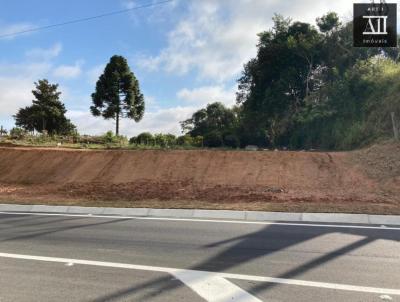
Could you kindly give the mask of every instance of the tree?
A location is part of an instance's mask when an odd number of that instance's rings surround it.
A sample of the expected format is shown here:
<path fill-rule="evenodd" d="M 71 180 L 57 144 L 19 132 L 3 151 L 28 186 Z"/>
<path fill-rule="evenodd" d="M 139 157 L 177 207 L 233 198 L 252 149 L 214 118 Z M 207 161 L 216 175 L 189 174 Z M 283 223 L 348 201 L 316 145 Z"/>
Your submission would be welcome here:
<path fill-rule="evenodd" d="M 194 138 L 192 136 L 188 135 L 182 135 L 177 138 L 177 144 L 181 146 L 185 146 L 190 147 L 188 146 L 193 146 L 194 140 Z"/>
<path fill-rule="evenodd" d="M 239 90 L 237 94 L 237 103 L 242 106 L 240 119 L 241 123 L 241 141 L 246 144 L 267 145 L 278 145 L 293 125 L 291 116 L 303 106 L 304 97 L 313 90 L 312 72 L 314 67 L 319 65 L 320 61 L 318 47 L 322 37 L 317 30 L 309 24 L 298 22 L 292 23 L 290 19 L 285 18 L 276 14 L 273 19 L 274 25 L 272 29 L 259 34 L 259 39 L 257 56 L 249 61 L 244 67 L 243 75 L 239 80 Z"/>
<path fill-rule="evenodd" d="M 193 138 L 198 137 L 203 137 L 204 139 L 201 144 L 210 147 L 219 147 L 224 145 L 224 136 L 235 135 L 238 125 L 238 117 L 239 109 L 236 107 L 228 108 L 218 101 L 213 103 L 209 104 L 204 108 L 197 111 L 193 114 L 191 118 L 181 122 L 181 126 L 184 132 L 185 132 Z"/>
<path fill-rule="evenodd" d="M 5 135 L 7 135 L 7 131 L 4 127 L 3 129 L 3 126 L 0 126 L 0 136 Z"/>
<path fill-rule="evenodd" d="M 151 133 L 147 132 L 143 132 L 137 136 L 136 140 L 138 144 L 147 145 L 153 145 L 154 143 L 154 137 Z"/>
<path fill-rule="evenodd" d="M 97 82 L 95 91 L 92 95 L 93 104 L 90 108 L 91 112 L 94 116 L 101 116 L 105 119 L 114 119 L 116 122 L 116 135 L 119 135 L 119 128 L 120 118 L 129 118 L 137 122 L 141 120 L 144 114 L 145 106 L 143 94 L 140 92 L 139 83 L 137 79 L 130 69 L 128 65 L 127 61 L 124 57 L 115 55 L 111 58 L 104 71 Z"/>
<path fill-rule="evenodd" d="M 314 70 L 316 61 L 318 61 L 322 40 L 322 36 L 318 32 L 318 31 L 309 24 L 300 22 L 296 22 L 290 26 L 288 33 L 289 34 L 288 41 L 289 49 L 293 50 L 299 57 L 305 60 L 308 66 L 307 71 L 305 87 L 305 95 L 308 96 L 310 92 L 310 84 L 313 70 Z"/>
<path fill-rule="evenodd" d="M 341 26 L 337 14 L 331 12 L 317 19 L 318 27 L 302 22 L 295 22 L 276 14 L 273 19 L 274 25 L 271 30 L 260 33 L 256 57 L 251 59 L 245 66 L 241 77 L 238 81 L 237 103 L 241 108 L 239 115 L 239 129 L 241 144 L 269 145 L 286 146 L 293 140 L 295 133 L 296 146 L 302 148 L 306 140 L 315 145 L 324 127 L 326 132 L 333 131 L 328 125 L 327 120 L 332 118 L 333 108 L 342 102 L 349 105 L 345 96 L 336 100 L 337 105 L 333 106 L 332 97 L 336 86 L 340 86 L 348 71 L 358 62 L 375 56 L 389 58 L 397 60 L 399 52 L 397 48 L 353 48 L 352 26 L 351 22 Z"/>
<path fill-rule="evenodd" d="M 225 146 L 233 148 L 237 148 L 240 147 L 240 141 L 237 135 L 233 134 L 226 133 L 223 138 L 223 142 Z"/>
<path fill-rule="evenodd" d="M 163 134 L 159 133 L 154 135 L 154 141 L 156 146 L 165 147 L 170 147 L 176 145 L 176 141 L 177 139 L 175 135 L 171 134 Z"/>
<path fill-rule="evenodd" d="M 58 84 L 50 84 L 47 79 L 44 79 L 34 83 L 36 89 L 32 91 L 33 95 L 35 96 L 35 100 L 32 101 L 32 105 L 20 109 L 14 117 L 16 121 L 16 125 L 28 131 L 46 132 L 49 134 L 71 134 L 76 128 L 65 115 L 67 111 L 64 104 L 59 99 L 61 94 L 58 90 Z"/>
<path fill-rule="evenodd" d="M 223 142 L 223 138 L 221 132 L 217 130 L 213 130 L 213 131 L 206 133 L 204 137 L 204 144 L 208 147 L 219 147 L 223 146 L 224 140 Z"/>
<path fill-rule="evenodd" d="M 23 139 L 26 134 L 26 130 L 25 130 L 21 128 L 15 127 L 10 130 L 10 136 L 12 139 L 16 139 L 19 140 Z"/>
<path fill-rule="evenodd" d="M 338 17 L 337 13 L 333 12 L 330 12 L 321 17 L 316 19 L 316 20 L 318 27 L 322 33 L 328 33 L 339 27 L 341 24 Z"/>
<path fill-rule="evenodd" d="M 225 132 L 234 128 L 236 124 L 237 120 L 234 110 L 225 107 L 222 103 L 218 102 L 213 103 L 209 104 L 203 109 L 198 110 L 193 114 L 191 118 L 180 123 L 184 132 L 188 132 L 192 137 L 199 136 L 204 136 L 208 133 L 214 131 Z"/>

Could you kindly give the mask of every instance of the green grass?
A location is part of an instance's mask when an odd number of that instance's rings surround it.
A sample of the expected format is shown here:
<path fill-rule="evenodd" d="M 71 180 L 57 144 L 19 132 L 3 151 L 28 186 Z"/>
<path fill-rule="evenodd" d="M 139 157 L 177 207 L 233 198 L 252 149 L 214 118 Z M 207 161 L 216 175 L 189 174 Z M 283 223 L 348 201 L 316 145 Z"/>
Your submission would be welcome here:
<path fill-rule="evenodd" d="M 120 143 L 103 143 L 105 144 L 83 142 L 75 143 L 61 142 L 61 145 L 59 140 L 53 139 L 48 137 L 47 139 L 40 138 L 16 139 L 11 139 L 2 137 L 4 138 L 0 138 L 0 147 L 2 143 L 3 144 L 25 147 L 61 148 L 77 149 L 98 150 L 214 150 L 229 151 L 236 150 L 247 151 L 244 149 L 234 149 L 227 147 L 210 148 L 206 147 L 200 147 L 188 145 L 182 145 L 164 146 L 152 144 L 153 145 L 135 144 L 130 144 L 126 142 Z"/>
<path fill-rule="evenodd" d="M 168 147 L 156 145 L 130 144 L 126 142 L 116 143 L 103 143 L 105 144 L 93 143 L 82 142 L 76 143 L 64 143 L 59 140 L 51 139 L 50 138 L 44 139 L 35 138 L 23 139 L 9 139 L 4 137 L 0 139 L 0 144 L 4 144 L 25 147 L 34 147 L 57 148 L 85 149 L 102 150 L 114 149 L 121 150 L 161 150 L 178 149 L 187 150 L 191 149 L 195 150 L 202 149 L 201 147 L 181 145 L 176 145 Z"/>

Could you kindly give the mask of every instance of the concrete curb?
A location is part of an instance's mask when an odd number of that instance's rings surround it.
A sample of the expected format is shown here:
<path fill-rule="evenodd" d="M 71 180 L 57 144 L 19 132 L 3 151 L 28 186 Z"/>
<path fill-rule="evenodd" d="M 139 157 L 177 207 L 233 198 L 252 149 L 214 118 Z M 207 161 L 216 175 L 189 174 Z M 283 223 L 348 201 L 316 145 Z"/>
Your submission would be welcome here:
<path fill-rule="evenodd" d="M 250 221 L 299 222 L 334 223 L 339 223 L 377 225 L 400 225 L 400 216 L 392 215 L 345 214 L 341 213 L 299 213 L 277 212 L 239 211 L 221 210 L 179 209 L 162 209 L 140 208 L 113 208 L 91 207 L 69 206 L 27 205 L 0 204 L 0 212 L 18 212 L 41 213 L 77 214 L 100 215 L 112 215 L 121 216 L 144 217 L 176 218 L 189 219 L 213 219 Z"/>

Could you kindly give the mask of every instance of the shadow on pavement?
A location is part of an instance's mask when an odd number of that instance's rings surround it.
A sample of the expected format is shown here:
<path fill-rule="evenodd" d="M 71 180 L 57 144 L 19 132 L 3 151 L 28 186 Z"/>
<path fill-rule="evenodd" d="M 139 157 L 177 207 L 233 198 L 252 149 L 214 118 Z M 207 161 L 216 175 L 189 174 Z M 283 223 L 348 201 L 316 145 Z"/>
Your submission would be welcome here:
<path fill-rule="evenodd" d="M 324 227 L 319 228 L 313 227 L 309 230 L 300 232 L 288 240 L 279 237 L 283 226 L 279 225 L 269 225 L 259 231 L 213 243 L 204 247 L 207 248 L 212 248 L 224 245 L 230 243 L 234 243 L 223 251 L 201 263 L 185 269 L 204 271 L 219 272 L 223 272 L 243 264 L 279 251 L 321 236 L 332 233 L 337 233 L 357 235 L 361 237 L 360 239 L 330 252 L 277 276 L 268 276 L 273 277 L 290 279 L 312 270 L 333 260 L 349 253 L 380 239 L 400 241 L 400 235 L 391 233 L 387 230 L 361 229 L 328 228 Z M 170 278 L 163 277 L 142 284 L 138 286 L 119 291 L 93 300 L 93 302 L 99 302 L 112 301 L 129 297 L 129 295 L 143 289 L 149 288 L 153 291 L 142 296 L 143 299 L 149 299 L 157 295 L 163 295 L 170 291 L 178 288 L 183 283 L 175 283 L 171 284 Z M 264 282 L 252 287 L 250 292 L 257 293 L 271 288 L 277 284 Z M 294 230 L 296 230 L 295 227 L 285 226 Z"/>
<path fill-rule="evenodd" d="M 83 223 L 77 225 L 75 224 L 71 226 L 57 227 L 53 227 L 43 228 L 38 231 L 34 231 L 28 234 L 23 229 L 23 235 L 14 236 L 5 238 L 0 240 L 0 242 L 4 242 L 25 239 L 30 239 L 42 236 L 60 232 L 71 230 L 84 228 L 102 225 L 108 224 L 112 224 L 116 223 L 131 220 L 128 218 L 123 219 L 119 219 L 109 220 L 101 222 L 91 223 L 87 223 L 81 222 Z M 33 226 L 51 224 L 68 221 L 75 221 L 80 220 L 87 219 L 87 217 L 69 218 L 58 218 L 54 219 L 54 217 L 48 216 L 51 217 L 50 221 L 40 222 L 36 224 L 34 223 L 27 225 L 23 224 L 14 226 L 13 229 L 20 227 Z M 1 233 L 7 229 L 5 228 L 0 228 L 0 235 L 4 235 Z"/>
<path fill-rule="evenodd" d="M 360 236 L 357 240 L 329 252 L 276 276 L 268 276 L 288 279 L 297 277 L 337 258 L 348 254 L 377 240 L 400 241 L 400 233 L 383 229 L 367 229 L 324 227 L 304 227 L 277 225 L 268 225 L 254 232 L 212 243 L 202 247 L 207 250 L 218 249 L 217 254 L 198 264 L 184 268 L 191 270 L 217 272 L 226 272 L 233 268 L 262 257 L 266 257 L 274 253 L 325 235 L 335 233 Z M 137 296 L 143 290 L 141 301 L 165 294 L 184 285 L 171 276 L 159 278 L 97 298 L 92 302 L 103 302 L 129 298 L 134 292 Z M 101 222 L 91 223 L 84 222 L 65 227 L 48 227 L 32 233 L 2 239 L 1 242 L 24 239 L 29 239 L 59 232 L 122 222 L 131 219 L 115 219 Z M 269 289 L 276 285 L 272 283 L 260 283 L 252 287 L 251 292 L 256 293 Z M 73 218 L 51 219 L 47 222 L 39 219 L 37 225 L 52 224 L 66 220 L 77 221 L 86 217 Z M 21 224 L 21 227 L 35 226 L 35 222 L 28 224 Z M 17 228 L 20 220 L 13 220 Z M 5 229 L 0 229 L 0 235 L 4 235 Z M 291 236 L 282 236 L 283 231 Z M 268 257 L 264 263 L 268 266 Z M 220 252 L 221 247 L 228 246 Z M 9 221 L 13 221 L 11 216 Z"/>

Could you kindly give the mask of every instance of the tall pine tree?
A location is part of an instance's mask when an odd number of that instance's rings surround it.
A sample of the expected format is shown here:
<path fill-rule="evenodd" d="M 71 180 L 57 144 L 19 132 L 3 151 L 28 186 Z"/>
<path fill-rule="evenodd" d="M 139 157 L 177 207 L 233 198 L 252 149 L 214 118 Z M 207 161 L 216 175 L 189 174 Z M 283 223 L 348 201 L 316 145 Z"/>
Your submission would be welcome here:
<path fill-rule="evenodd" d="M 116 122 L 116 135 L 119 135 L 120 118 L 129 118 L 135 120 L 136 123 L 141 120 L 144 114 L 145 106 L 143 94 L 140 92 L 139 83 L 137 79 L 130 69 L 128 65 L 127 61 L 124 57 L 115 55 L 111 58 L 104 71 L 97 82 L 95 91 L 92 95 L 93 104 L 90 108 L 93 115 L 96 116 L 101 116 L 105 119 L 114 119 Z"/>

